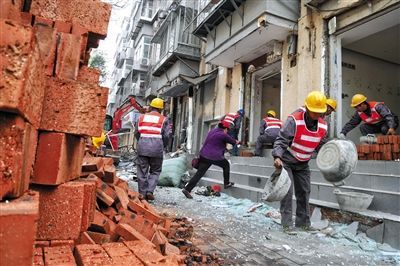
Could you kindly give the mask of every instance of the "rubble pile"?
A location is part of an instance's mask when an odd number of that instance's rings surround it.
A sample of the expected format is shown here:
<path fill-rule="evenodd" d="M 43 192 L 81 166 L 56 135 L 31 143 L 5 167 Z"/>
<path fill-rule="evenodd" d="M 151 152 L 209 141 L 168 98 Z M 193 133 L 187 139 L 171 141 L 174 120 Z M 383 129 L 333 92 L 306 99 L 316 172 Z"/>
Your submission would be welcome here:
<path fill-rule="evenodd" d="M 361 144 L 357 145 L 358 159 L 361 160 L 386 160 L 384 161 L 399 160 L 400 158 L 400 136 L 394 135 L 385 135 L 381 136 L 377 136 L 377 144 Z"/>

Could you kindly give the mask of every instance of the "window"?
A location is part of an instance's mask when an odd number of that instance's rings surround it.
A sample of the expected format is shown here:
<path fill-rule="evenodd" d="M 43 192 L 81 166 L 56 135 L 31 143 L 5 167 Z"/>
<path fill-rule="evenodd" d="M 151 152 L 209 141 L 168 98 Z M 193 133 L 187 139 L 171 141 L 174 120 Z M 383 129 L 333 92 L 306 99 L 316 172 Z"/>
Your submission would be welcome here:
<path fill-rule="evenodd" d="M 143 41 L 143 53 L 142 58 L 146 58 L 148 59 L 150 58 L 151 46 L 151 37 L 147 36 L 144 36 Z"/>
<path fill-rule="evenodd" d="M 144 0 L 143 3 L 141 12 L 141 16 L 144 17 L 148 18 L 152 18 L 153 12 L 153 0 Z"/>

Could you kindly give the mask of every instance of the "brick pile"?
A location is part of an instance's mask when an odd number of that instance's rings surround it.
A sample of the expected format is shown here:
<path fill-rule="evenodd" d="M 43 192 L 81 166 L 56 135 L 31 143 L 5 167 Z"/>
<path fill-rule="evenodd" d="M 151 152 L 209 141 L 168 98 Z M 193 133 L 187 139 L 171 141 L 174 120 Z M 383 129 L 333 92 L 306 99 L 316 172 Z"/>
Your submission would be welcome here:
<path fill-rule="evenodd" d="M 103 125 L 109 89 L 98 86 L 99 72 L 86 66 L 89 58 L 90 50 L 97 47 L 100 40 L 105 38 L 111 10 L 111 6 L 98 0 L 82 1 L 78 0 L 67 1 L 59 0 L 0 0 L 0 162 L 0 236 L 0 260 L 2 265 L 31 265 L 33 259 L 47 254 L 49 250 L 34 251 L 34 240 L 49 241 L 54 254 L 58 252 L 63 253 L 57 246 L 74 243 L 92 222 L 95 205 L 92 199 L 96 192 L 96 181 L 79 180 L 85 148 L 84 139 L 88 136 L 100 136 Z"/>
<path fill-rule="evenodd" d="M 396 135 L 385 135 L 377 137 L 377 144 L 360 144 L 356 145 L 357 147 L 358 156 L 359 160 L 386 160 L 384 161 L 399 160 L 400 158 L 400 136 Z"/>

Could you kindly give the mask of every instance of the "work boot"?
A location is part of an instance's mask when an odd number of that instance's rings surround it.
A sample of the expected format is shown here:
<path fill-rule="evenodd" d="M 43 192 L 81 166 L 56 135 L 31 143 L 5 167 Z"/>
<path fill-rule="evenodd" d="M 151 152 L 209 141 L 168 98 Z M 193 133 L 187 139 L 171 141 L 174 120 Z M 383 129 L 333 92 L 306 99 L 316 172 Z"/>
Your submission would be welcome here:
<path fill-rule="evenodd" d="M 283 226 L 283 232 L 289 235 L 297 235 L 297 233 L 294 227 L 290 226 Z"/>
<path fill-rule="evenodd" d="M 311 226 L 307 226 L 303 225 L 303 226 L 296 227 L 299 229 L 306 232 L 313 233 L 317 233 L 319 230 Z"/>
<path fill-rule="evenodd" d="M 192 199 L 193 199 L 192 194 L 191 196 L 190 192 L 185 189 L 182 189 L 182 193 L 187 197 L 185 198 Z"/>
<path fill-rule="evenodd" d="M 146 194 L 146 200 L 151 200 L 151 201 L 155 200 L 155 198 L 153 194 L 154 193 L 149 192 L 147 193 Z"/>
<path fill-rule="evenodd" d="M 229 182 L 229 183 L 224 185 L 224 189 L 230 188 L 230 187 L 234 186 L 235 183 L 233 182 Z"/>

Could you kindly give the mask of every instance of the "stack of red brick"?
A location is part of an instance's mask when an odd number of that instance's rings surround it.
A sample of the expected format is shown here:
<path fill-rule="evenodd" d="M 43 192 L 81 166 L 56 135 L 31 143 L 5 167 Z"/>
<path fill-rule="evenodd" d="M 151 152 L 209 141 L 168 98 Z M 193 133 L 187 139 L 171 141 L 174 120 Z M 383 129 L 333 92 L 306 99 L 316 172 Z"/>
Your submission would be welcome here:
<path fill-rule="evenodd" d="M 37 239 L 35 243 L 35 258 L 34 265 L 58 265 L 67 263 L 73 265 L 120 265 L 127 263 L 131 265 L 177 265 L 184 260 L 184 256 L 180 256 L 180 250 L 168 242 L 169 234 L 175 232 L 171 228 L 172 221 L 169 217 L 160 216 L 147 201 L 143 200 L 137 192 L 130 190 L 127 182 L 118 178 L 115 173 L 112 159 L 97 157 L 85 157 L 82 166 L 82 174 L 80 179 L 60 185 L 56 190 L 48 191 L 44 186 L 33 188 L 40 193 L 39 211 L 40 217 L 38 224 Z"/>
<path fill-rule="evenodd" d="M 84 137 L 100 135 L 103 125 L 109 89 L 98 86 L 99 72 L 86 67 L 90 50 L 98 45 L 99 40 L 105 37 L 112 6 L 97 0 L 84 1 L 76 0 L 0 0 L 0 197 L 0 260 L 2 265 L 29 265 L 33 257 L 33 245 L 35 238 L 41 239 L 41 225 L 44 210 L 48 211 L 47 215 L 55 217 L 46 226 L 49 231 L 53 228 L 58 228 L 58 215 L 63 212 L 68 219 L 62 222 L 68 228 L 73 228 L 78 224 L 82 227 L 88 223 L 89 198 L 95 193 L 96 182 L 75 180 L 81 175 L 81 166 L 85 148 Z M 56 243 L 66 240 L 73 240 L 80 235 L 71 237 L 75 230 L 66 235 L 55 234 L 47 239 Z"/>
<path fill-rule="evenodd" d="M 400 136 L 394 135 L 386 135 L 382 136 L 377 136 L 377 144 L 361 144 L 357 145 L 357 149 L 358 155 L 359 160 L 384 160 L 388 161 L 395 160 L 400 160 Z"/>

